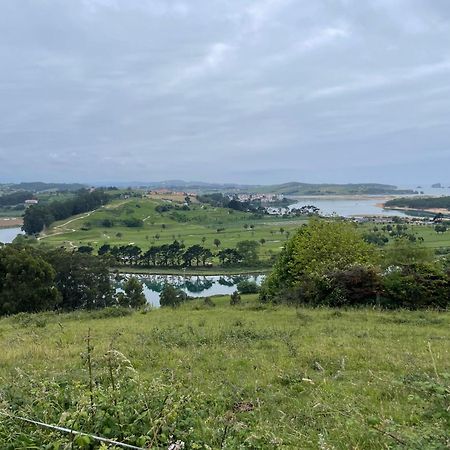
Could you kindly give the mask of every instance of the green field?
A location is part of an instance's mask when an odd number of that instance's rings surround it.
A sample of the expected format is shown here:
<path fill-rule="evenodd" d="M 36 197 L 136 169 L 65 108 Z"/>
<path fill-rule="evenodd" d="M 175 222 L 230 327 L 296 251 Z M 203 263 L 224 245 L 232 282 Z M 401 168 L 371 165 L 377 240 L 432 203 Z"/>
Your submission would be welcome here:
<path fill-rule="evenodd" d="M 416 236 L 416 238 L 423 238 L 423 242 L 420 244 L 432 250 L 450 248 L 450 230 L 444 233 L 437 233 L 435 230 L 433 225 L 418 225 L 408 225 L 407 233 L 412 234 Z M 374 226 L 380 230 L 383 225 L 373 224 L 364 224 L 359 226 L 363 232 L 367 232 L 372 230 Z M 381 233 L 387 236 L 387 233 Z"/>
<path fill-rule="evenodd" d="M 260 259 L 267 265 L 280 251 L 286 241 L 298 227 L 308 222 L 308 218 L 284 218 L 269 216 L 258 217 L 254 214 L 194 203 L 190 207 L 190 211 L 174 210 L 161 213 L 155 212 L 155 207 L 162 205 L 182 205 L 182 203 L 171 202 L 160 199 L 136 197 L 124 200 L 116 200 L 106 206 L 91 213 L 87 213 L 56 223 L 40 238 L 40 242 L 55 246 L 62 246 L 68 249 L 89 245 L 97 249 L 103 244 L 118 245 L 136 244 L 144 251 L 153 245 L 157 246 L 170 243 L 176 239 L 188 247 L 197 243 L 216 252 L 227 247 L 234 248 L 239 240 L 266 240 L 259 248 Z M 450 231 L 443 233 L 437 233 L 433 226 L 409 225 L 407 232 L 423 239 L 423 245 L 433 250 L 450 248 Z M 125 227 L 122 222 L 130 217 L 142 220 L 144 225 L 138 228 Z M 364 224 L 359 226 L 362 232 L 368 232 L 375 226 L 381 230 L 382 224 Z M 110 228 L 101 225 L 105 219 L 113 220 L 114 226 Z M 219 248 L 214 245 L 214 239 L 220 239 Z M 217 267 L 218 261 L 215 257 L 213 261 Z M 160 269 L 165 273 L 168 269 Z"/>
<path fill-rule="evenodd" d="M 185 442 L 185 449 L 388 449 L 443 449 L 449 446 L 450 356 L 450 314 L 434 312 L 383 312 L 367 309 L 345 310 L 268 307 L 258 304 L 253 296 L 247 296 L 239 307 L 230 307 L 228 298 L 214 298 L 215 307 L 205 307 L 201 300 L 189 302 L 177 310 L 163 309 L 117 317 L 108 317 L 109 310 L 87 313 L 20 315 L 0 320 L 0 415 L 0 440 L 2 449 L 34 448 L 94 448 L 85 440 L 77 439 L 72 447 L 70 436 L 21 422 L 3 415 L 10 412 L 23 417 L 140 445 L 144 448 L 167 448 L 171 438 Z M 92 351 L 87 351 L 86 337 L 90 328 Z M 92 379 L 88 374 L 91 361 Z"/>
<path fill-rule="evenodd" d="M 222 242 L 218 248 L 235 247 L 237 242 L 244 240 L 267 240 L 260 248 L 261 259 L 267 259 L 273 254 L 278 253 L 291 233 L 302 224 L 307 222 L 306 218 L 295 218 L 285 219 L 268 216 L 256 219 L 253 214 L 199 204 L 192 204 L 189 211 L 178 211 L 175 220 L 172 211 L 157 213 L 154 207 L 170 203 L 159 200 L 144 198 L 133 198 L 125 200 L 117 200 L 92 213 L 86 213 L 74 218 L 54 223 L 49 231 L 39 241 L 68 248 L 77 247 L 81 245 L 90 245 L 96 249 L 106 243 L 112 245 L 125 245 L 131 243 L 145 249 L 153 245 L 160 245 L 172 242 L 176 239 L 183 242 L 186 247 L 197 244 L 216 250 L 213 239 L 218 239 Z M 144 220 L 144 226 L 140 228 L 131 228 L 121 225 L 121 221 L 132 217 Z M 115 223 L 113 228 L 102 227 L 102 221 L 106 219 L 110 219 Z"/>

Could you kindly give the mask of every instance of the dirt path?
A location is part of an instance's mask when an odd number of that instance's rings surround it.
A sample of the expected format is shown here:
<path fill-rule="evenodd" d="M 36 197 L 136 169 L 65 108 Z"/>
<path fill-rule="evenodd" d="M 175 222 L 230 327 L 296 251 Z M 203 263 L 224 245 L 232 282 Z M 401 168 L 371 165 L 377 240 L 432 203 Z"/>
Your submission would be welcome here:
<path fill-rule="evenodd" d="M 41 240 L 50 237 L 60 235 L 66 233 L 72 232 L 76 232 L 78 230 L 74 229 L 66 229 L 62 230 L 62 228 L 75 221 L 84 219 L 88 217 L 93 213 L 97 211 L 98 210 L 94 210 L 82 216 L 74 218 L 62 224 L 55 226 L 54 229 L 61 229 L 61 231 L 53 233 L 47 234 L 45 234 L 37 238 L 37 240 Z"/>

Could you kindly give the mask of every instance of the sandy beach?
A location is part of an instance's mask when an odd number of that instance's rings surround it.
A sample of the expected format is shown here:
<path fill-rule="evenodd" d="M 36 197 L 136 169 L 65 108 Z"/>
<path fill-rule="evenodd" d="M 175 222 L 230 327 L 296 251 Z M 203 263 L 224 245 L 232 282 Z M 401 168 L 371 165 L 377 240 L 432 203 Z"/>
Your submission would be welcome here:
<path fill-rule="evenodd" d="M 22 226 L 23 222 L 22 218 L 10 217 L 6 218 L 0 218 L 0 229 L 5 228 L 13 228 Z"/>

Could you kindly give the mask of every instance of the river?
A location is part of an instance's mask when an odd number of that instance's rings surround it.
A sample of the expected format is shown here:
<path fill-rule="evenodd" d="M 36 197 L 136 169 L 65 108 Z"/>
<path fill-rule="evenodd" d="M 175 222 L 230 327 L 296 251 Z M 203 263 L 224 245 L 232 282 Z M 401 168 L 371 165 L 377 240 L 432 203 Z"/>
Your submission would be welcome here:
<path fill-rule="evenodd" d="M 0 228 L 0 243 L 11 243 L 18 234 L 22 234 L 23 233 L 20 227 L 16 227 L 18 228 Z"/>
<path fill-rule="evenodd" d="M 253 281 L 260 285 L 264 278 L 262 275 L 204 276 L 153 275 L 132 275 L 139 279 L 143 285 L 146 298 L 149 304 L 153 306 L 159 307 L 159 303 L 160 293 L 166 283 L 182 290 L 189 296 L 194 298 L 221 295 L 229 295 L 236 290 L 237 284 L 244 280 Z M 119 289 L 121 284 L 116 285 Z M 124 278 L 130 277 L 127 274 Z"/>

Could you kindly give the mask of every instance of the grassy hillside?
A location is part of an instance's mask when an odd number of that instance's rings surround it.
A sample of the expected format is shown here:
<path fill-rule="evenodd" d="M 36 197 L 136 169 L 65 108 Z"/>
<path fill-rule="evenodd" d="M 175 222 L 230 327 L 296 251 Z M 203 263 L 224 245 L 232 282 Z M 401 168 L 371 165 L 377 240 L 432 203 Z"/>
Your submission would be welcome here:
<path fill-rule="evenodd" d="M 193 203 L 189 211 L 175 210 L 159 213 L 154 209 L 158 206 L 175 204 L 160 199 L 148 198 L 133 198 L 125 200 L 118 200 L 92 213 L 87 213 L 52 225 L 51 229 L 42 237 L 41 242 L 69 248 L 81 245 L 90 245 L 97 248 L 106 243 L 113 245 L 123 245 L 132 243 L 146 249 L 152 245 L 159 245 L 171 242 L 175 239 L 183 241 L 186 246 L 200 244 L 215 250 L 214 239 L 221 240 L 220 248 L 233 247 L 241 240 L 257 240 L 263 239 L 267 240 L 260 248 L 260 253 L 263 259 L 268 259 L 272 253 L 278 253 L 288 236 L 287 232 L 291 232 L 303 223 L 306 223 L 306 219 L 297 218 L 289 220 L 266 216 L 257 219 L 253 214 Z M 143 227 L 131 228 L 124 225 L 125 220 L 135 218 L 143 221 Z M 113 221 L 113 227 L 103 226 L 105 220 Z"/>
<path fill-rule="evenodd" d="M 91 213 L 87 213 L 53 224 L 46 234 L 42 235 L 39 242 L 53 246 L 63 246 L 69 249 L 85 245 L 89 245 L 97 249 L 103 244 L 118 245 L 134 244 L 146 250 L 151 246 L 171 243 L 175 239 L 184 243 L 187 247 L 197 243 L 210 249 L 214 252 L 227 247 L 235 247 L 238 241 L 246 240 L 265 241 L 259 248 L 259 253 L 262 260 L 268 262 L 279 253 L 286 241 L 302 224 L 307 223 L 308 218 L 281 218 L 269 216 L 257 217 L 253 214 L 193 203 L 188 211 L 174 210 L 158 213 L 155 208 L 162 205 L 181 205 L 181 199 L 172 199 L 170 203 L 156 196 L 152 198 L 134 198 L 114 201 L 110 204 Z M 409 225 L 406 233 L 414 235 L 419 239 L 423 238 L 423 245 L 435 250 L 450 247 L 450 232 L 437 233 L 432 226 L 421 226 Z M 390 235 L 381 231 L 382 225 L 370 224 L 359 225 L 360 231 L 364 234 L 376 227 L 379 234 Z M 125 226 L 124 221 L 134 218 L 143 220 L 143 226 L 135 228 Z M 112 221 L 113 227 L 103 226 L 106 220 Z M 218 248 L 214 243 L 215 238 L 221 240 Z M 218 265 L 218 259 L 214 258 L 214 263 Z"/>
<path fill-rule="evenodd" d="M 382 312 L 371 310 L 292 309 L 259 306 L 251 295 L 238 307 L 230 307 L 227 298 L 214 298 L 217 307 L 204 307 L 201 300 L 186 304 L 177 310 L 154 310 L 144 314 L 138 312 L 122 317 L 108 317 L 108 310 L 89 313 L 22 315 L 0 320 L 0 381 L 1 387 L 0 412 L 11 411 L 18 415 L 140 445 L 167 449 L 170 439 L 184 441 L 187 449 L 245 449 L 383 449 L 387 448 L 438 449 L 448 447 L 450 354 L 449 338 L 450 314 L 433 312 Z M 33 448 L 70 443 L 70 437 L 2 416 L 0 423 L 0 441 L 4 449 Z M 91 448 L 88 443 L 76 439 L 74 448 Z M 92 368 L 92 401 L 89 386 L 89 360 Z M 92 350 L 88 352 L 86 338 L 90 329 Z"/>

